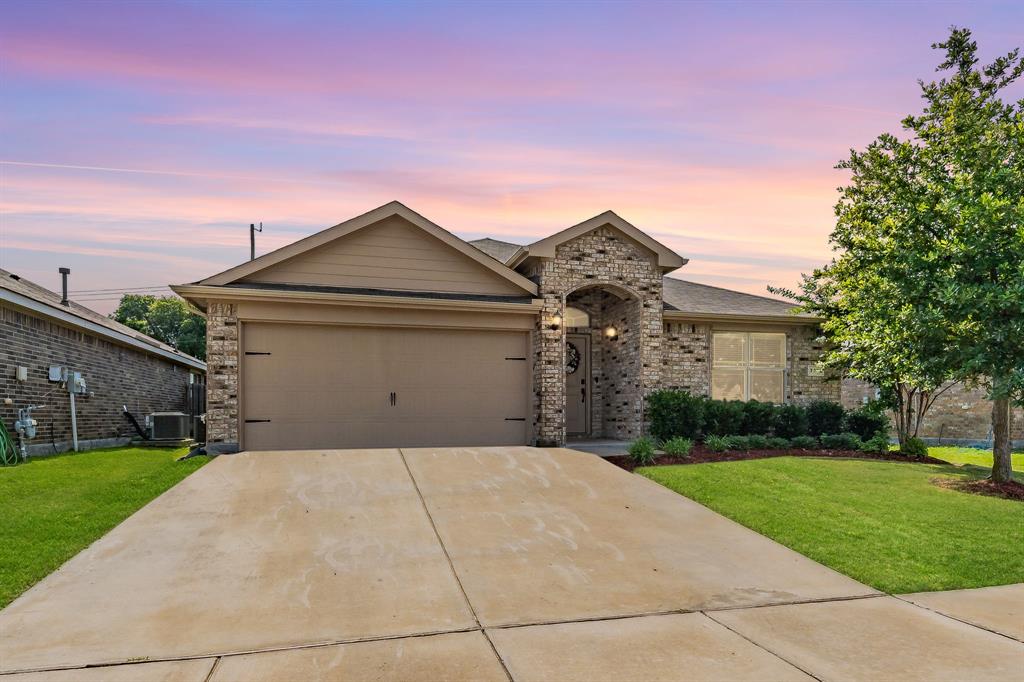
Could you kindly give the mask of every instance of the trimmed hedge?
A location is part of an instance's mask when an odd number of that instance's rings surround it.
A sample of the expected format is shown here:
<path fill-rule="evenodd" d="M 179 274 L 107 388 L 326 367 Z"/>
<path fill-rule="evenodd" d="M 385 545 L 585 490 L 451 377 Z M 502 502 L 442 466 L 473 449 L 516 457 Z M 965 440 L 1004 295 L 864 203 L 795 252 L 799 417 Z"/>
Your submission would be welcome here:
<path fill-rule="evenodd" d="M 845 411 L 841 404 L 829 401 L 819 400 L 811 403 L 807 406 L 808 426 L 808 434 L 819 438 L 824 434 L 837 434 L 842 432 L 844 423 Z"/>
<path fill-rule="evenodd" d="M 652 393 L 647 397 L 648 413 L 651 423 L 651 433 L 656 439 L 664 441 L 677 437 L 696 439 L 705 423 L 705 398 L 676 390 L 660 390 Z"/>

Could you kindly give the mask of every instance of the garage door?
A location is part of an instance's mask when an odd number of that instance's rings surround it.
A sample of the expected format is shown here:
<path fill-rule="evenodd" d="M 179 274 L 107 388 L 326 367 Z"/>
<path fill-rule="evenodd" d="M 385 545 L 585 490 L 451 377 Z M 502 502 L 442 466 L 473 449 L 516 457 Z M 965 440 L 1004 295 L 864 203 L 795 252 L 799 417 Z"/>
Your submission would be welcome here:
<path fill-rule="evenodd" d="M 527 437 L 528 382 L 525 332 L 445 330 L 248 323 L 243 328 L 244 349 L 242 375 L 243 447 L 248 450 L 525 444 Z"/>

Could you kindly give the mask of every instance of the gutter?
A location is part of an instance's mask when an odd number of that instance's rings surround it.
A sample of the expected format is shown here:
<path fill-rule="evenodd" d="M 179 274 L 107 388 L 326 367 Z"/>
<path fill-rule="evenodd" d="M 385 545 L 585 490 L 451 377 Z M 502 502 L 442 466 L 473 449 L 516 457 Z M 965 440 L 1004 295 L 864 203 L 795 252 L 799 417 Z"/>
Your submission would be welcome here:
<path fill-rule="evenodd" d="M 173 361 L 178 364 L 184 365 L 206 372 L 206 363 L 175 350 L 167 350 L 127 334 L 109 328 L 73 314 L 67 311 L 61 310 L 9 290 L 0 288 L 0 301 L 6 301 L 18 307 L 67 324 L 126 346 Z"/>
<path fill-rule="evenodd" d="M 300 302 L 318 304 L 338 304 L 369 307 L 386 307 L 449 310 L 488 311 L 520 313 L 536 315 L 543 306 L 543 299 L 533 299 L 528 303 L 520 303 L 489 301 L 472 301 L 452 299 L 434 299 L 419 297 L 389 296 L 379 296 L 360 294 L 347 294 L 327 292 L 290 291 L 259 289 L 246 289 L 207 285 L 171 285 L 171 289 L 180 296 L 192 302 L 223 301 Z"/>
<path fill-rule="evenodd" d="M 708 322 L 751 322 L 796 325 L 816 325 L 823 321 L 819 318 L 791 315 L 756 315 L 709 313 L 688 313 L 683 311 L 663 310 L 663 316 L 665 320 Z"/>

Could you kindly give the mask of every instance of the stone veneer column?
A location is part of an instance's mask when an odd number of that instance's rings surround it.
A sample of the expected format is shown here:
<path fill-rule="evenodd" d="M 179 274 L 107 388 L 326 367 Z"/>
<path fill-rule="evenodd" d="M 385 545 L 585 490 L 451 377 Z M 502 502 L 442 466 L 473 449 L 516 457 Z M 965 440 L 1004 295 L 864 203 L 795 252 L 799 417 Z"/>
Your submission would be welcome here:
<path fill-rule="evenodd" d="M 238 396 L 239 344 L 237 311 L 235 305 L 226 303 L 210 303 L 207 312 L 207 412 L 206 423 L 208 451 L 221 453 L 237 451 L 239 442 L 238 425 Z"/>

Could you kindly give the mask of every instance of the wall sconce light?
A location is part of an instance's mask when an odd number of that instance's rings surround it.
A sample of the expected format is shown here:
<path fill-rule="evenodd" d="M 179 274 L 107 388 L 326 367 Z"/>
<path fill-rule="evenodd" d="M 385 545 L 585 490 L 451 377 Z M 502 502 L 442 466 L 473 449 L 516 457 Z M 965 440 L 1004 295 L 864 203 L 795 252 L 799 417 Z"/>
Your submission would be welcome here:
<path fill-rule="evenodd" d="M 550 318 L 549 329 L 554 330 L 559 330 L 561 326 L 562 322 L 562 317 L 556 314 Z"/>
<path fill-rule="evenodd" d="M 608 326 L 604 331 L 606 337 L 610 340 L 617 340 L 618 336 L 617 329 L 613 326 Z"/>

